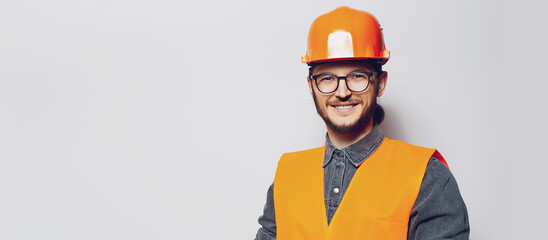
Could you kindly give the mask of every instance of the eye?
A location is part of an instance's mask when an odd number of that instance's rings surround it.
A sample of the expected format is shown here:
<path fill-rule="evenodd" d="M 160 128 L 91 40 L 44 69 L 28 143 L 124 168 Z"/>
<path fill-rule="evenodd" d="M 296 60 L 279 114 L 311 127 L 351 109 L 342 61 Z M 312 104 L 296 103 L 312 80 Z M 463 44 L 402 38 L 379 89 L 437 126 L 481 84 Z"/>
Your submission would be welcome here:
<path fill-rule="evenodd" d="M 321 75 L 316 78 L 320 81 L 331 81 L 335 79 L 332 75 Z"/>
<path fill-rule="evenodd" d="M 353 79 L 366 79 L 369 77 L 366 74 L 362 73 L 353 73 L 349 75 L 348 78 Z"/>

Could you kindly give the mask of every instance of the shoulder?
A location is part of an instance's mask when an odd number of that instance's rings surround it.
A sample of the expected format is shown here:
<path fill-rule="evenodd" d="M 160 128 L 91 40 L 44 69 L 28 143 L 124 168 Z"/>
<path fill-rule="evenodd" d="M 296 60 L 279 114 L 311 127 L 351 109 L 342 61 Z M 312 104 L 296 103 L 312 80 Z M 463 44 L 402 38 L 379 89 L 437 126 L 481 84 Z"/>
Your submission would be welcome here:
<path fill-rule="evenodd" d="M 419 158 L 425 158 L 430 159 L 429 164 L 434 158 L 439 163 L 440 163 L 446 167 L 448 167 L 447 163 L 441 153 L 436 150 L 438 149 L 418 146 L 398 140 L 393 140 L 386 137 L 383 143 L 384 144 L 388 145 L 388 148 L 391 148 L 403 155 L 408 156 L 415 156 Z"/>
<path fill-rule="evenodd" d="M 294 152 L 284 153 L 281 157 L 278 163 L 276 174 L 279 175 L 286 175 L 288 174 L 293 175 L 297 175 L 303 171 L 314 169 L 318 167 L 322 168 L 322 164 L 325 152 L 325 146 L 316 148 Z"/>
<path fill-rule="evenodd" d="M 275 189 L 286 189 L 282 191 L 298 191 L 294 188 L 298 185 L 294 183 L 303 182 L 305 178 L 310 175 L 307 173 L 317 172 L 323 173 L 323 169 L 322 165 L 324 153 L 324 147 L 317 148 L 294 152 L 286 153 L 283 154 L 278 163 L 274 183 L 274 193 L 279 192 Z"/>
<path fill-rule="evenodd" d="M 457 181 L 447 166 L 441 161 L 435 157 L 432 157 L 429 161 L 425 172 L 417 200 L 417 202 L 427 201 L 428 199 L 435 198 L 442 200 L 440 201 L 447 203 L 441 208 L 457 208 L 461 210 L 465 209 L 465 207 L 461 197 Z M 454 202 L 459 198 L 461 203 L 451 206 L 450 202 Z"/>
<path fill-rule="evenodd" d="M 427 167 L 427 173 L 429 174 L 438 176 L 438 178 L 448 178 L 453 177 L 450 170 L 449 169 L 442 160 L 441 160 L 436 156 L 432 156 L 429 161 Z"/>
<path fill-rule="evenodd" d="M 422 186 L 423 190 L 432 190 L 436 189 L 441 190 L 448 187 L 450 188 L 454 187 L 458 193 L 457 183 L 455 178 L 452 174 L 450 170 L 443 161 L 434 156 L 432 156 L 429 161 L 427 166 L 423 180 Z"/>
<path fill-rule="evenodd" d="M 420 189 L 413 208 L 410 215 L 408 239 L 468 239 L 469 229 L 468 216 L 466 206 L 459 190 L 457 182 L 448 167 L 436 157 L 432 157 L 428 163 Z"/>
<path fill-rule="evenodd" d="M 323 153 L 325 149 L 325 146 L 322 146 L 320 147 L 309 149 L 292 152 L 288 152 L 283 154 L 283 156 L 287 157 L 291 157 L 307 155 L 313 154 L 319 152 Z"/>
<path fill-rule="evenodd" d="M 280 159 L 280 163 L 285 162 L 291 162 L 297 160 L 315 158 L 319 157 L 323 157 L 323 156 L 325 152 L 325 146 L 321 146 L 323 147 L 320 147 L 304 150 L 293 152 L 284 153 L 281 157 Z"/>
<path fill-rule="evenodd" d="M 389 145 L 395 148 L 397 148 L 398 151 L 421 151 L 426 152 L 431 151 L 435 151 L 435 149 L 431 148 L 424 147 L 408 143 L 403 141 L 390 139 L 389 138 L 385 138 L 383 144 Z"/>

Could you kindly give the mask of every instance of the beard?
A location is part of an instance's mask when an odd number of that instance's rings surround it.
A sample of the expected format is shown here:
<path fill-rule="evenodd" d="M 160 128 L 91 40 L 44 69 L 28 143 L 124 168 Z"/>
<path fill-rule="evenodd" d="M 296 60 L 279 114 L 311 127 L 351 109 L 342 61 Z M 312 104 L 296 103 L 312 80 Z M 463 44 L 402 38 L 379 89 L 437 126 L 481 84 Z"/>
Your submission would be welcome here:
<path fill-rule="evenodd" d="M 337 124 L 332 121 L 327 115 L 327 111 L 322 111 L 317 101 L 315 94 L 312 94 L 313 98 L 316 108 L 317 112 L 324 121 L 329 128 L 340 134 L 347 134 L 358 133 L 364 130 L 369 122 L 372 118 L 376 108 L 377 104 L 376 97 L 373 96 L 372 103 L 360 116 L 355 122 L 347 124 Z M 356 101 L 351 101 L 353 100 L 349 99 L 345 101 L 338 101 L 336 102 L 351 103 L 356 103 Z M 357 103 L 362 103 L 361 100 Z M 331 103 L 328 103 L 329 106 Z"/>

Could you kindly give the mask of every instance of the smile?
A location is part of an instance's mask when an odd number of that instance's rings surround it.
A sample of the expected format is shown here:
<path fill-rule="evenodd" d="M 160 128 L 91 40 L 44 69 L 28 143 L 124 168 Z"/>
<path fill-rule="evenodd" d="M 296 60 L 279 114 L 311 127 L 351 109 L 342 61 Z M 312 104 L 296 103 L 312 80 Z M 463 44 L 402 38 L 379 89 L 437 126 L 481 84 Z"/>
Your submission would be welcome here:
<path fill-rule="evenodd" d="M 348 105 L 344 106 L 336 106 L 337 109 L 348 109 L 352 107 L 351 105 Z"/>
<path fill-rule="evenodd" d="M 357 104 L 348 104 L 346 105 L 329 105 L 332 107 L 340 111 L 346 112 L 351 110 L 354 106 L 359 105 Z"/>

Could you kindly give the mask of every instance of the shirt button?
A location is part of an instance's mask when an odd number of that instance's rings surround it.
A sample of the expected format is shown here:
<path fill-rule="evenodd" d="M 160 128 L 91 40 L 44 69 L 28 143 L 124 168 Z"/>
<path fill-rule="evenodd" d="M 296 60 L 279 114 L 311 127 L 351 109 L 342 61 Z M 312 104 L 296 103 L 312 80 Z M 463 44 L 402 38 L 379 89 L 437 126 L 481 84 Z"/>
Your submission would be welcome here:
<path fill-rule="evenodd" d="M 338 192 L 339 194 L 339 188 L 335 188 L 334 187 L 333 192 L 337 194 Z"/>
<path fill-rule="evenodd" d="M 342 152 L 338 152 L 337 155 L 340 159 L 341 158 L 343 157 L 343 153 Z"/>

